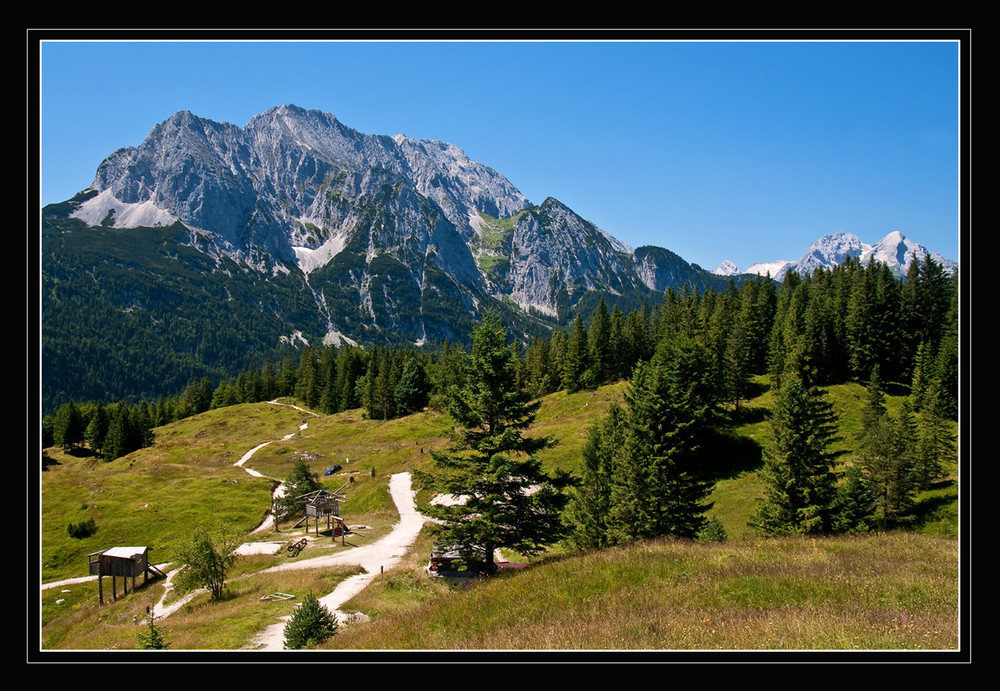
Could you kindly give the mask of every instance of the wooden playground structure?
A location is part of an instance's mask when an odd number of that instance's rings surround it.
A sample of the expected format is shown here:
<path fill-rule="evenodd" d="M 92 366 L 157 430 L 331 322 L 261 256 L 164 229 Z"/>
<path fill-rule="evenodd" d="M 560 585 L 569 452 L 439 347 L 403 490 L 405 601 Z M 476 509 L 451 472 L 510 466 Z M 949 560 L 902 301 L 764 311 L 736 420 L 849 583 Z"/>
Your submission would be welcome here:
<path fill-rule="evenodd" d="M 346 524 L 340 515 L 340 504 L 347 499 L 341 491 L 350 483 L 347 483 L 334 492 L 323 489 L 317 490 L 295 498 L 305 505 L 305 516 L 294 527 L 305 523 L 307 534 L 309 530 L 309 520 L 313 518 L 315 522 L 316 536 L 320 535 L 320 520 L 324 518 L 334 540 L 339 535 L 343 542 L 348 531 Z"/>

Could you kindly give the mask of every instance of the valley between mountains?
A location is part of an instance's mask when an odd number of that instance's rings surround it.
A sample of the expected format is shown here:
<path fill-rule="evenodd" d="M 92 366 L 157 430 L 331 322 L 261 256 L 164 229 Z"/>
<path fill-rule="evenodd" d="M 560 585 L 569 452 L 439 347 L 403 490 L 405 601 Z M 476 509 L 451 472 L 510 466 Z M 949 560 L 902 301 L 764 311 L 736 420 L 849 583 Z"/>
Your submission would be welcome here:
<path fill-rule="evenodd" d="M 661 247 L 629 247 L 551 196 L 535 205 L 498 172 L 472 161 L 454 144 L 356 132 L 329 114 L 284 104 L 239 127 L 180 112 L 154 127 L 142 144 L 110 153 L 86 190 L 41 212 L 41 582 L 41 632 L 42 651 L 121 651 L 144 647 L 142 617 L 149 606 L 173 651 L 267 652 L 281 649 L 285 622 L 312 596 L 338 614 L 339 630 L 309 645 L 315 650 L 584 651 L 957 651 L 967 640 L 959 610 L 961 524 L 959 430 L 963 407 L 958 266 L 894 230 L 872 245 L 845 231 L 818 239 L 800 260 L 706 270 Z M 196 562 L 190 547 L 200 541 L 233 556 L 223 587 L 186 594 L 160 579 L 98 601 L 92 581 L 78 581 L 90 557 L 116 544 L 149 547 L 152 563 Z M 303 529 L 287 485 L 338 492 L 349 533 Z M 447 551 L 483 577 L 459 585 L 426 572 L 434 551 Z M 520 568 L 499 568 L 498 549 Z M 441 495 L 467 498 L 465 502 L 433 503 Z"/>
<path fill-rule="evenodd" d="M 357 132 L 328 113 L 283 104 L 254 117 L 243 127 L 211 121 L 184 110 L 153 126 L 142 144 L 113 151 L 99 166 L 92 184 L 71 199 L 44 207 L 41 222 L 42 398 L 46 413 L 69 400 L 114 400 L 175 395 L 193 380 L 235 377 L 243 368 L 312 346 L 408 346 L 433 351 L 445 343 L 467 344 L 472 327 L 488 308 L 499 311 L 509 332 L 524 345 L 571 326 L 577 316 L 588 322 L 600 301 L 627 312 L 660 302 L 667 290 L 723 291 L 766 273 L 779 280 L 791 269 L 801 274 L 875 256 L 902 276 L 914 260 L 930 255 L 950 273 L 956 265 L 894 230 L 872 246 L 848 231 L 819 239 L 799 261 L 766 262 L 744 270 L 725 263 L 713 272 L 688 262 L 665 246 L 630 247 L 553 197 L 532 203 L 501 173 L 472 160 L 455 144 Z"/>

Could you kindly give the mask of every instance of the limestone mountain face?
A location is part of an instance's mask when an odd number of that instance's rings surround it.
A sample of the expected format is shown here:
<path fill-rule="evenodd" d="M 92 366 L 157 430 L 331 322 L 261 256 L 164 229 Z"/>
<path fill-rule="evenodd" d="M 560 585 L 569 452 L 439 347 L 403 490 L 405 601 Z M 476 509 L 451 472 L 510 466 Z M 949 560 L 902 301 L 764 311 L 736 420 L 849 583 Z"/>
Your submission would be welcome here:
<path fill-rule="evenodd" d="M 183 110 L 154 127 L 139 146 L 116 150 L 100 165 L 91 188 L 75 204 L 71 215 L 94 227 L 131 228 L 184 225 L 186 243 L 220 262 L 224 257 L 261 274 L 301 272 L 329 341 L 375 339 L 379 333 L 413 341 L 459 337 L 484 304 L 499 301 L 520 310 L 525 319 L 557 317 L 583 293 L 595 290 L 612 295 L 662 289 L 691 277 L 692 268 L 672 254 L 667 271 L 657 263 L 664 251 L 635 252 L 554 199 L 535 207 L 501 173 L 472 160 L 456 145 L 407 137 L 363 134 L 342 124 L 331 114 L 285 105 L 256 116 L 243 127 L 210 121 Z"/>
<path fill-rule="evenodd" d="M 209 238 L 206 245 L 233 258 L 259 262 L 259 250 L 274 261 L 295 263 L 326 244 L 328 261 L 341 240 L 394 189 L 406 188 L 434 202 L 461 237 L 470 238 L 469 219 L 477 208 L 506 215 L 527 205 L 527 200 L 499 174 L 469 160 L 458 147 L 430 142 L 416 142 L 403 137 L 367 136 L 345 126 L 329 114 L 284 105 L 254 117 L 244 128 L 199 118 L 184 110 L 153 128 L 141 145 L 116 151 L 99 166 L 93 188 L 102 194 L 84 204 L 76 215 L 92 222 L 103 220 L 109 207 L 116 209 L 115 227 L 138 226 L 152 218 L 180 220 L 188 228 Z M 425 219 L 424 233 L 434 226 L 433 219 Z M 316 260 L 302 262 L 315 269 Z"/>

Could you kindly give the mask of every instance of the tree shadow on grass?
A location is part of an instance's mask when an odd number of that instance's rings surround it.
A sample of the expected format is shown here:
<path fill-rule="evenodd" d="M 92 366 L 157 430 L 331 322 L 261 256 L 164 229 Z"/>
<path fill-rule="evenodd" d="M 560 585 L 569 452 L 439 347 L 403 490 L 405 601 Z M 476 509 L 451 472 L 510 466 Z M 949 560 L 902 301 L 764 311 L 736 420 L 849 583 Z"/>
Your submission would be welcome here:
<path fill-rule="evenodd" d="M 953 521 L 957 523 L 957 483 L 953 480 L 943 480 L 933 484 L 929 489 L 938 493 L 928 496 L 920 497 L 913 506 L 911 514 L 914 518 L 914 527 L 919 529 L 935 524 L 947 523 Z"/>
<path fill-rule="evenodd" d="M 734 410 L 730 412 L 728 424 L 735 426 L 755 424 L 763 422 L 769 418 L 771 412 L 767 408 L 755 405 L 741 405 L 738 410 Z"/>
<path fill-rule="evenodd" d="M 744 473 L 757 470 L 763 466 L 763 449 L 757 441 L 725 430 L 715 430 L 703 441 L 702 452 L 705 462 L 706 478 L 716 482 L 721 480 L 734 478 Z"/>

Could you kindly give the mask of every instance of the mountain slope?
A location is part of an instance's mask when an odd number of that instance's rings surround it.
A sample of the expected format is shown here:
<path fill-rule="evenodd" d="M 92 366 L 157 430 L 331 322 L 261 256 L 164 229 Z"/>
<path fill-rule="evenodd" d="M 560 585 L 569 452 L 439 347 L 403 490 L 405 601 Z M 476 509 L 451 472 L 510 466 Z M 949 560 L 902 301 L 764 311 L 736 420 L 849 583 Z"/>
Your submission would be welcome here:
<path fill-rule="evenodd" d="M 724 287 L 727 282 L 658 247 L 632 250 L 552 198 L 535 207 L 500 173 L 474 161 L 454 144 L 356 132 L 326 113 L 285 104 L 254 117 L 243 127 L 210 121 L 183 110 L 154 127 L 141 145 L 116 150 L 98 167 L 93 184 L 70 201 L 43 208 L 42 305 L 48 392 L 72 397 L 96 395 L 94 388 L 58 380 L 65 373 L 117 360 L 124 369 L 139 353 L 162 352 L 161 362 L 183 361 L 186 376 L 232 376 L 251 356 L 270 358 L 287 342 L 318 344 L 464 342 L 483 308 L 499 308 L 509 330 L 525 340 L 565 323 L 579 303 L 596 304 L 595 295 L 635 305 L 672 286 Z M 138 372 L 79 373 L 94 385 L 108 382 L 103 397 L 151 393 L 122 384 Z M 102 272 L 99 285 L 92 285 L 102 251 L 112 264 L 129 265 L 136 273 Z M 115 324 L 116 335 L 87 336 L 89 325 Z M 137 324 L 126 328 L 117 322 L 123 313 Z M 232 331 L 226 339 L 214 334 L 223 324 Z M 181 256 L 198 258 L 182 265 L 170 260 Z M 90 296 L 84 302 L 68 299 L 77 293 Z M 150 378 L 174 381 L 163 372 Z"/>

